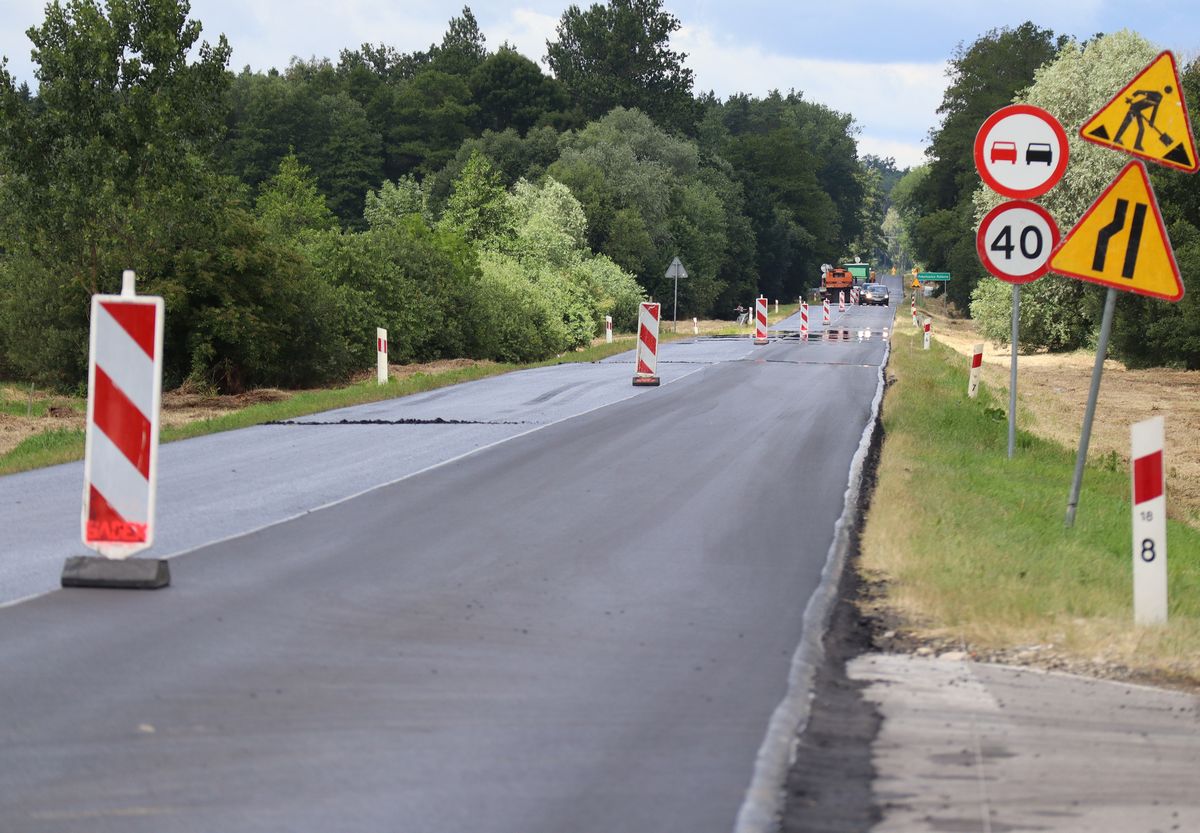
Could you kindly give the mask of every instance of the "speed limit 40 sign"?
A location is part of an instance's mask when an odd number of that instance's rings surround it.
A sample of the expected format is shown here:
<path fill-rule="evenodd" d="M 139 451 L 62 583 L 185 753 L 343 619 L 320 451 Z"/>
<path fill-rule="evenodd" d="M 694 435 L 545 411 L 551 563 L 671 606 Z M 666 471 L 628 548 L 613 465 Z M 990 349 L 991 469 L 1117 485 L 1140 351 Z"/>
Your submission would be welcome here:
<path fill-rule="evenodd" d="M 989 273 L 1006 282 L 1013 284 L 1030 283 L 1048 272 L 1050 255 L 1059 242 L 1060 234 L 1054 219 L 1045 209 L 1035 203 L 1019 200 L 1012 200 L 999 205 L 984 218 L 977 233 L 977 251 L 981 261 Z"/>

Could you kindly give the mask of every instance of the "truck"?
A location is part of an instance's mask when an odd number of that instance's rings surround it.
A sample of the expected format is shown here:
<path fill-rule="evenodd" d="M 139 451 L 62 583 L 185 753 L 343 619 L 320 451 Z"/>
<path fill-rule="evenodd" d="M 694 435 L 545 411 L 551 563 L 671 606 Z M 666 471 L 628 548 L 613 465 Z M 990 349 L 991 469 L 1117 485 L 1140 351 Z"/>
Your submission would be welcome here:
<path fill-rule="evenodd" d="M 822 301 L 827 299 L 832 303 L 838 302 L 838 293 L 843 291 L 846 303 L 851 303 L 851 288 L 860 288 L 874 281 L 874 274 L 868 263 L 859 262 L 845 263 L 840 267 L 832 267 L 827 264 L 822 267 L 822 275 L 820 283 L 820 294 Z"/>

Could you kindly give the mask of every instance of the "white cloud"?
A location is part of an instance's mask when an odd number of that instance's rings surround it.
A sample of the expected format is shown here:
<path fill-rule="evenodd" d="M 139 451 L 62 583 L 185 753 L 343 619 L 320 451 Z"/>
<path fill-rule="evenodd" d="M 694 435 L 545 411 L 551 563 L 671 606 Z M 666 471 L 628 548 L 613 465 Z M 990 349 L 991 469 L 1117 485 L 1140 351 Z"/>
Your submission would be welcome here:
<path fill-rule="evenodd" d="M 922 143 L 929 128 L 937 124 L 936 108 L 940 106 L 946 83 L 946 62 L 864 63 L 838 59 L 799 57 L 767 53 L 759 45 L 721 41 L 707 29 L 684 26 L 672 40 L 672 47 L 688 54 L 687 64 L 695 71 L 697 92 L 712 90 L 722 97 L 739 92 L 762 96 L 772 89 L 801 91 L 807 100 L 823 104 L 835 110 L 853 115 L 862 130 L 859 140 L 863 152 L 894 156 L 899 164 L 920 164 Z"/>
<path fill-rule="evenodd" d="M 556 39 L 556 28 L 559 21 L 558 17 L 522 8 L 510 10 L 508 18 L 493 20 L 487 28 L 488 46 L 494 50 L 506 41 L 527 58 L 545 66 L 543 59 L 545 55 L 547 41 Z"/>

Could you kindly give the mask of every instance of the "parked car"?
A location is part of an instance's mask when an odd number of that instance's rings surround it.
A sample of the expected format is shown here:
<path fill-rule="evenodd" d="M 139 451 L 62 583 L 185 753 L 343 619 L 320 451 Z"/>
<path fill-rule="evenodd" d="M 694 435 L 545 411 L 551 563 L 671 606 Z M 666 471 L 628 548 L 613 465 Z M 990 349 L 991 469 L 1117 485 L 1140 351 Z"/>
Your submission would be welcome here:
<path fill-rule="evenodd" d="M 861 304 L 887 305 L 891 302 L 888 287 L 883 284 L 874 283 L 872 284 L 867 284 L 863 289 L 861 296 Z"/>

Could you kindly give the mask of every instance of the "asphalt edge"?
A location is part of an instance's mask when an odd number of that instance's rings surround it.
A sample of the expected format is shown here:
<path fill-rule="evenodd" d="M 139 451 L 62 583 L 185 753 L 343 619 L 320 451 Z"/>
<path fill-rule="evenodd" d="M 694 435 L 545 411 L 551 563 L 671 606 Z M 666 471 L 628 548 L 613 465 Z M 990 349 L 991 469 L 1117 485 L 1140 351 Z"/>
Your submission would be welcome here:
<path fill-rule="evenodd" d="M 827 556 L 819 585 L 807 603 L 803 616 L 803 635 L 791 661 L 787 692 L 771 716 L 766 734 L 757 754 L 752 778 L 735 821 L 734 833 L 773 833 L 779 829 L 786 799 L 786 784 L 800 737 L 810 718 L 816 673 L 825 656 L 824 640 L 839 596 L 838 592 L 851 544 L 851 535 L 859 520 L 858 508 L 865 464 L 873 442 L 886 385 L 886 373 L 891 347 L 890 339 L 879 367 L 877 389 L 858 449 L 852 459 L 842 512 L 835 525 L 834 538 Z"/>

